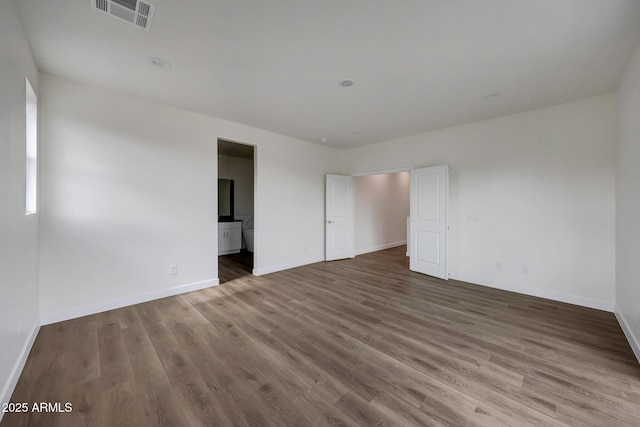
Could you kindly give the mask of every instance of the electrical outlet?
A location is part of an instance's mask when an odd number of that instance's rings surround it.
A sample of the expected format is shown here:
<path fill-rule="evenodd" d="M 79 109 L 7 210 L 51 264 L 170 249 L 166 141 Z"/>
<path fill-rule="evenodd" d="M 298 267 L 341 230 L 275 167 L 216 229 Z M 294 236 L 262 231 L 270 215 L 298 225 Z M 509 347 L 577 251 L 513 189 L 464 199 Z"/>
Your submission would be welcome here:
<path fill-rule="evenodd" d="M 169 268 L 169 274 L 172 275 L 177 275 L 178 273 L 177 269 L 177 265 L 170 265 Z"/>
<path fill-rule="evenodd" d="M 496 270 L 503 270 L 503 266 L 502 262 L 496 262 Z"/>
<path fill-rule="evenodd" d="M 528 274 L 529 270 L 528 271 L 528 266 L 524 265 L 522 265 L 521 270 L 522 274 Z"/>

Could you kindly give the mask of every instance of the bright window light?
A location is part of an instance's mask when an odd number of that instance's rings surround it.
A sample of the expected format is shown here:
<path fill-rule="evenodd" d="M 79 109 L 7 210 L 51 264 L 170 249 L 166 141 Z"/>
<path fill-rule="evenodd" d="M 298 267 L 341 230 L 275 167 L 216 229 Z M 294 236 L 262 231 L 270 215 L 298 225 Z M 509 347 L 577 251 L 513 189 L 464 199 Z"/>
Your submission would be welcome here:
<path fill-rule="evenodd" d="M 25 210 L 27 215 L 34 214 L 37 212 L 37 124 L 37 97 L 27 77 L 26 80 L 26 197 Z"/>

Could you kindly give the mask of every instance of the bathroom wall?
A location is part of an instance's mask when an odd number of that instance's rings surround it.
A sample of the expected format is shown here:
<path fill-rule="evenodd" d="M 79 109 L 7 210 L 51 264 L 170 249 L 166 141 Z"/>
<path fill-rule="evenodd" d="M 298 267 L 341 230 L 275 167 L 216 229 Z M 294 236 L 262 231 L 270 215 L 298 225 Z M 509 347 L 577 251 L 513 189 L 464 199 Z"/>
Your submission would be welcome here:
<path fill-rule="evenodd" d="M 218 178 L 234 180 L 234 216 L 253 216 L 254 210 L 254 164 L 252 159 L 241 158 L 222 155 L 218 155 Z"/>

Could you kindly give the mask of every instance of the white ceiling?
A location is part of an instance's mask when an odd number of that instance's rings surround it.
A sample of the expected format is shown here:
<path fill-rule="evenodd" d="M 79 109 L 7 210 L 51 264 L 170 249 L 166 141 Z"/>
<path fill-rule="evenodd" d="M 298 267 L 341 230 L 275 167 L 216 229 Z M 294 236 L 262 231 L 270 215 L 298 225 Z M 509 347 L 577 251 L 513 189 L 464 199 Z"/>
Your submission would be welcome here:
<path fill-rule="evenodd" d="M 157 8 L 152 27 L 148 32 L 91 9 L 89 0 L 15 0 L 24 22 L 37 63 L 42 71 L 139 95 L 163 103 L 307 140 L 340 148 L 347 148 L 589 97 L 615 90 L 640 37 L 640 0 L 278 0 L 155 0 Z M 155 69 L 147 60 L 151 56 L 167 59 L 173 66 L 167 70 Z M 356 82 L 351 88 L 341 88 L 338 82 L 351 77 Z M 502 97 L 484 102 L 483 96 L 499 91 Z"/>

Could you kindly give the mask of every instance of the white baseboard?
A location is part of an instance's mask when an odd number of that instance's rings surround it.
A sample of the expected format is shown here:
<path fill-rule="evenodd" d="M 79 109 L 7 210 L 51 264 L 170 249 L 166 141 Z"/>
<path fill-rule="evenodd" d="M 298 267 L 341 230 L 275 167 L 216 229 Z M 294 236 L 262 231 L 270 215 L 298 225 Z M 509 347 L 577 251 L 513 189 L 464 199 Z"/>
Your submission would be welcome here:
<path fill-rule="evenodd" d="M 31 349 L 41 326 L 36 325 L 32 330 L 26 342 L 25 343 L 18 359 L 15 363 L 7 382 L 3 387 L 2 392 L 0 395 L 0 403 L 5 403 L 9 402 L 25 365 Z M 4 414 L 1 410 L 0 410 L 0 422 Z"/>
<path fill-rule="evenodd" d="M 163 298 L 219 285 L 219 279 L 216 278 L 166 289 L 155 291 L 148 293 L 100 303 L 92 304 L 67 310 L 52 313 L 42 314 L 40 319 L 42 325 L 50 324 L 81 317 L 115 309 Z"/>
<path fill-rule="evenodd" d="M 356 256 L 364 254 L 378 251 L 392 248 L 400 246 L 406 245 L 407 241 L 405 239 L 404 241 L 400 241 L 382 245 L 377 246 L 364 249 L 357 250 L 355 253 Z"/>
<path fill-rule="evenodd" d="M 448 278 L 484 286 L 509 291 L 518 293 L 547 299 L 571 304 L 600 310 L 610 312 L 614 312 L 614 303 L 605 301 L 588 298 L 529 287 L 524 287 L 499 283 L 487 281 L 479 281 L 473 278 L 463 276 L 452 272 Z"/>
<path fill-rule="evenodd" d="M 317 257 L 315 258 L 311 258 L 297 262 L 284 264 L 270 267 L 254 268 L 252 272 L 253 275 L 258 276 L 264 275 L 293 268 L 324 261 L 324 257 Z"/>
<path fill-rule="evenodd" d="M 622 329 L 624 334 L 632 349 L 639 363 L 640 363 L 640 340 L 635 336 L 624 315 L 620 311 L 616 304 L 614 311 L 614 313 Z"/>

